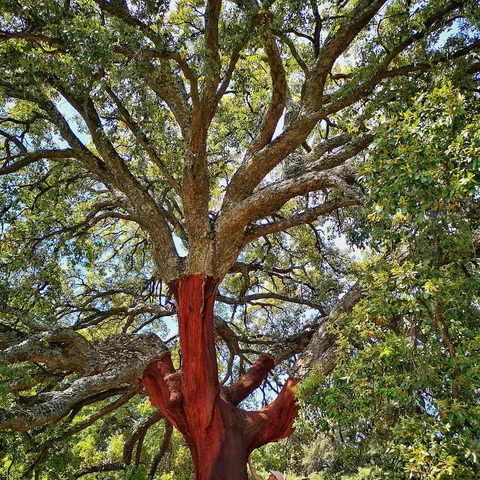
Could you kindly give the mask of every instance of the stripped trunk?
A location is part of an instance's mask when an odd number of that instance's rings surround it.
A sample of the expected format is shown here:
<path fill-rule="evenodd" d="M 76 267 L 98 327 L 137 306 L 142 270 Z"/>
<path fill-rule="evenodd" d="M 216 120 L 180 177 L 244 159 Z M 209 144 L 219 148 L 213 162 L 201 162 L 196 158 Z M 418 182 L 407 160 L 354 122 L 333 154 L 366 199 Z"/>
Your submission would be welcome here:
<path fill-rule="evenodd" d="M 223 388 L 219 383 L 214 334 L 213 310 L 218 280 L 202 276 L 187 276 L 170 284 L 177 301 L 180 342 L 182 353 L 182 370 L 175 371 L 169 353 L 165 354 L 161 360 L 151 363 L 146 370 L 142 383 L 149 390 L 152 402 L 175 426 L 184 435 L 192 455 L 196 480 L 247 480 L 246 463 L 251 451 L 267 443 L 286 437 L 293 431 L 292 424 L 298 410 L 295 400 L 296 383 L 292 378 L 288 380 L 276 400 L 270 405 L 258 411 L 248 412 L 236 406 L 260 385 L 265 376 L 274 366 L 274 359 L 264 354 L 237 383 Z"/>

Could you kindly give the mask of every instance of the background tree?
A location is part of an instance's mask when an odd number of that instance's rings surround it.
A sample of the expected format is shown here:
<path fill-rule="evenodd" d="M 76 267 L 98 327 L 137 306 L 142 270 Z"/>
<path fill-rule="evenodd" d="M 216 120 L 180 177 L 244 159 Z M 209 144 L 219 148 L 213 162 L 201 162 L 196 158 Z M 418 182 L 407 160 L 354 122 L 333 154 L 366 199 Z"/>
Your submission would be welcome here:
<path fill-rule="evenodd" d="M 315 365 L 328 375 L 336 365 L 335 333 L 327 325 L 333 325 L 362 298 L 359 284 L 350 289 L 346 277 L 348 265 L 328 238 L 337 222 L 348 219 L 346 208 L 363 203 L 365 194 L 354 167 L 363 157 L 385 115 L 402 111 L 416 93 L 447 76 L 461 91 L 475 90 L 478 78 L 478 8 L 475 1 L 387 2 L 383 0 L 333 3 L 243 2 L 132 2 L 95 0 L 91 1 L 2 2 L 0 67 L 2 160 L 1 172 L 2 252 L 0 299 L 3 390 L 0 428 L 13 433 L 2 443 L 7 475 L 53 477 L 65 467 L 77 476 L 138 467 L 132 474 L 153 476 L 172 436 L 171 423 L 183 434 L 192 454 L 196 479 L 246 478 L 246 458 L 253 449 L 289 434 L 298 408 L 293 398 L 296 387 Z M 278 379 L 303 350 L 276 400 L 256 412 L 236 407 L 263 383 L 275 365 Z M 79 448 L 88 465 L 80 464 L 78 455 L 62 459 L 62 442 L 71 443 L 90 428 Z M 148 434 L 152 436 L 149 466 L 142 473 L 142 447 Z M 178 320 L 178 339 L 168 331 L 172 315 Z M 161 414 L 144 404 L 146 391 Z M 97 443 L 106 453 L 95 457 Z"/>
<path fill-rule="evenodd" d="M 480 452 L 479 380 L 478 369 L 480 350 L 478 297 L 479 211 L 478 207 L 480 144 L 478 125 L 480 117 L 476 97 L 462 96 L 448 84 L 418 99 L 408 111 L 385 126 L 368 163 L 363 166 L 363 178 L 369 191 L 364 230 L 377 253 L 357 264 L 357 276 L 365 285 L 365 297 L 357 304 L 348 321 L 337 328 L 341 360 L 334 373 L 327 380 L 317 377 L 318 387 L 313 376 L 304 384 L 305 392 L 316 391 L 307 403 L 316 408 L 317 416 L 309 414 L 309 421 L 321 431 L 317 441 L 319 458 L 327 454 L 331 460 L 320 466 L 328 478 L 342 478 L 362 467 L 370 470 L 370 478 L 382 478 L 382 472 L 388 472 L 390 478 L 411 478 L 426 479 L 445 478 L 474 479 L 478 477 Z"/>

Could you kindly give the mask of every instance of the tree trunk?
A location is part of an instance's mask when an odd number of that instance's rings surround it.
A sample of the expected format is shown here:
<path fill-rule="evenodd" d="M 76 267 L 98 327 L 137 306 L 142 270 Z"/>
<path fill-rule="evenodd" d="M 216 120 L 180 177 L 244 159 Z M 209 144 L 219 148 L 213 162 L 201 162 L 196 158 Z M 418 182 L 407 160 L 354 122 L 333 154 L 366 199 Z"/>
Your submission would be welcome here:
<path fill-rule="evenodd" d="M 238 382 L 228 387 L 223 387 L 219 384 L 214 335 L 213 309 L 218 280 L 202 276 L 187 276 L 170 284 L 178 306 L 179 335 L 182 354 L 182 369 L 176 372 L 168 352 L 160 360 L 152 363 L 146 369 L 142 383 L 149 390 L 152 402 L 175 426 L 184 435 L 192 455 L 196 480 L 247 480 L 247 459 L 251 451 L 267 443 L 281 439 L 293 433 L 292 424 L 298 410 L 295 400 L 296 381 L 289 378 L 276 400 L 268 406 L 256 412 L 248 412 L 237 407 L 238 403 L 255 390 L 275 364 L 272 357 L 263 354 Z"/>

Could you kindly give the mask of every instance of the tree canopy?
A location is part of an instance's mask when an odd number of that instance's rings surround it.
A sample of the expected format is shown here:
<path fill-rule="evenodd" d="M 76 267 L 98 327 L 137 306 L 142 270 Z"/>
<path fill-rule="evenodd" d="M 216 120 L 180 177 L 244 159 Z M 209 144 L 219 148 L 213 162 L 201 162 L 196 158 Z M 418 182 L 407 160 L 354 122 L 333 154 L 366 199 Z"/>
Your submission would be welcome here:
<path fill-rule="evenodd" d="M 380 478 L 477 478 L 480 450 L 478 298 L 479 212 L 479 8 L 476 0 L 366 0 L 333 2 L 239 1 L 0 0 L 0 210 L 2 214 L 0 266 L 0 453 L 6 478 L 164 478 L 191 478 L 191 460 L 172 423 L 182 432 L 191 451 L 200 443 L 190 427 L 217 411 L 218 398 L 242 419 L 247 438 L 266 430 L 260 442 L 246 441 L 245 452 L 291 433 L 291 422 L 298 409 L 290 396 L 298 383 L 303 407 L 296 435 L 316 447 L 296 474 L 361 475 L 361 468 Z M 361 258 L 350 255 L 343 243 L 364 249 Z M 183 404 L 198 397 L 198 411 Z"/>

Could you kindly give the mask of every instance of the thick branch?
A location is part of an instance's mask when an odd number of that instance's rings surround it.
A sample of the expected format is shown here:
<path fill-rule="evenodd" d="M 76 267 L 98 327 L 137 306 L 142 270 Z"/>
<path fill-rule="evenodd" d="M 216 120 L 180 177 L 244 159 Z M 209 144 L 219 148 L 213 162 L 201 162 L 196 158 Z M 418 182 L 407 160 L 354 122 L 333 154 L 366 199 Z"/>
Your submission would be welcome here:
<path fill-rule="evenodd" d="M 300 195 L 304 195 L 308 192 L 331 188 L 338 188 L 351 198 L 355 199 L 360 203 L 363 199 L 363 194 L 356 188 L 352 186 L 353 177 L 351 168 L 347 164 L 321 172 L 310 172 L 293 179 L 282 180 L 257 191 L 230 211 L 223 214 L 217 221 L 217 238 L 222 239 L 217 248 L 214 267 L 214 274 L 220 277 L 229 269 L 236 259 L 238 250 L 244 242 L 244 228 L 249 223 L 276 211 L 289 200 Z"/>
<path fill-rule="evenodd" d="M 254 420 L 251 424 L 247 426 L 246 434 L 250 441 L 248 447 L 249 451 L 271 442 L 287 437 L 293 432 L 293 422 L 298 412 L 299 407 L 295 399 L 295 395 L 297 387 L 295 380 L 290 377 L 286 382 L 275 401 L 266 407 L 256 412 L 251 412 L 250 416 Z"/>
<path fill-rule="evenodd" d="M 313 369 L 319 368 L 321 373 L 327 375 L 333 370 L 336 364 L 336 337 L 331 332 L 332 327 L 339 324 L 343 314 L 351 312 L 361 298 L 362 285 L 354 285 L 349 291 L 332 310 L 326 319 L 319 327 L 313 336 L 308 346 L 292 368 L 291 375 L 298 383 L 304 380 Z"/>
<path fill-rule="evenodd" d="M 50 330 L 40 323 L 30 318 L 28 314 L 24 311 L 17 308 L 12 307 L 5 305 L 0 304 L 0 313 L 14 316 L 25 326 L 30 330 L 37 331 L 45 331 Z M 0 332 L 0 348 L 7 348 L 5 347 L 1 347 L 1 330 Z M 1 329 L 1 323 L 0 326 Z"/>
<path fill-rule="evenodd" d="M 82 116 L 88 126 L 96 147 L 104 162 L 90 152 L 73 133 L 68 124 L 52 102 L 46 102 L 40 106 L 48 113 L 52 121 L 59 129 L 64 139 L 69 142 L 81 161 L 104 180 L 106 184 L 113 184 L 127 196 L 143 219 L 142 226 L 148 233 L 153 246 L 153 256 L 159 272 L 166 281 L 178 277 L 178 255 L 170 231 L 162 213 L 152 198 L 142 187 L 139 182 L 133 175 L 104 133 L 102 124 L 91 99 L 87 96 L 82 103 L 66 91 L 58 82 L 52 82 L 69 102 Z"/>
<path fill-rule="evenodd" d="M 222 0 L 209 0 L 206 5 L 205 18 L 205 47 L 213 62 L 210 62 L 210 70 L 206 76 L 205 84 L 201 100 L 203 113 L 206 117 L 204 121 L 209 124 L 213 116 L 216 106 L 215 100 L 217 87 L 220 81 L 220 69 L 221 63 L 218 51 L 219 21 L 222 4 Z"/>
<path fill-rule="evenodd" d="M 283 112 L 286 102 L 287 83 L 283 66 L 283 63 L 274 38 L 270 30 L 267 30 L 265 37 L 265 45 L 272 84 L 272 96 L 269 108 L 260 127 L 260 131 L 251 148 L 252 151 L 258 150 L 264 147 L 271 139 L 280 118 Z"/>
<path fill-rule="evenodd" d="M 145 65 L 151 74 L 156 77 L 160 74 L 160 81 L 155 81 L 150 78 L 145 79 L 147 83 L 158 96 L 169 106 L 182 130 L 185 136 L 188 136 L 190 125 L 192 109 L 189 103 L 189 97 L 186 91 L 184 83 L 180 75 L 172 69 L 168 62 L 162 62 L 159 67 L 155 67 L 150 63 L 145 62 Z M 196 74 L 192 71 L 184 57 L 177 51 L 160 51 L 149 49 L 143 49 L 139 52 L 132 52 L 128 47 L 117 45 L 112 48 L 112 51 L 129 59 L 135 59 L 146 60 L 150 59 L 167 60 L 171 60 L 177 63 L 185 77 L 189 81 L 191 88 L 191 97 L 194 107 L 199 105 L 197 78 Z"/>
<path fill-rule="evenodd" d="M 131 15 L 128 9 L 127 3 L 122 0 L 113 0 L 109 1 L 103 0 L 94 0 L 97 5 L 104 11 L 107 12 L 131 26 L 139 28 L 142 32 L 148 36 L 153 36 L 154 32 L 146 25 L 136 18 Z"/>
<path fill-rule="evenodd" d="M 267 355 L 262 355 L 239 380 L 230 386 L 222 388 L 222 392 L 228 402 L 236 406 L 256 389 L 260 386 L 268 372 L 274 368 L 275 362 L 271 356 Z"/>
<path fill-rule="evenodd" d="M 322 98 L 319 92 L 323 92 L 325 81 L 334 63 L 343 52 L 348 48 L 351 43 L 364 27 L 366 27 L 379 10 L 386 2 L 386 0 L 360 0 L 346 19 L 334 33 L 332 33 L 327 37 L 319 51 L 316 62 L 310 70 L 310 74 L 306 81 L 302 97 L 302 103 L 306 111 L 313 111 L 319 108 L 322 102 Z"/>
<path fill-rule="evenodd" d="M 319 109 L 323 101 L 322 95 L 325 82 L 333 64 L 337 58 L 350 44 L 358 33 L 366 26 L 386 0 L 363 0 L 358 2 L 348 20 L 332 35 L 327 38 L 315 64 L 305 82 L 303 91 L 301 112 L 291 125 L 286 126 L 284 133 L 260 151 L 253 151 L 249 152 L 233 177 L 226 194 L 223 209 L 228 210 L 235 207 L 241 201 L 251 194 L 255 188 L 275 166 L 301 145 L 321 117 L 315 110 Z"/>
<path fill-rule="evenodd" d="M 316 114 L 317 118 L 324 118 L 345 108 L 353 104 L 368 95 L 383 79 L 397 76 L 406 75 L 417 70 L 416 66 L 408 67 L 402 67 L 388 71 L 387 70 L 392 61 L 415 42 L 421 40 L 434 29 L 435 25 L 443 19 L 447 14 L 463 5 L 464 1 L 454 2 L 449 3 L 444 8 L 429 16 L 425 23 L 424 29 L 409 36 L 392 49 L 378 65 L 370 79 L 352 88 L 351 82 L 349 82 L 333 96 L 338 99 L 332 104 L 319 108 Z M 429 65 L 430 69 L 434 65 L 446 60 L 447 56 L 442 59 L 438 60 Z M 478 42 L 473 42 L 472 49 L 478 48 Z M 418 71 L 426 70 L 423 66 L 419 65 Z"/>
<path fill-rule="evenodd" d="M 344 145 L 340 151 L 333 154 L 323 156 L 321 159 L 307 165 L 307 171 L 317 171 L 326 170 L 340 165 L 361 152 L 370 145 L 374 138 L 373 134 L 367 134 L 359 138 L 351 141 Z"/>
<path fill-rule="evenodd" d="M 74 473 L 75 478 L 79 478 L 85 475 L 93 473 L 104 472 L 109 472 L 121 470 L 125 468 L 125 464 L 122 462 L 115 463 L 110 463 L 92 466 L 84 468 Z"/>
<path fill-rule="evenodd" d="M 11 429 L 19 431 L 25 431 L 59 419 L 66 415 L 76 405 L 88 396 L 128 383 L 138 385 L 147 364 L 155 359 L 160 357 L 166 352 L 166 348 L 161 340 L 155 334 L 144 334 L 140 335 L 113 335 L 99 342 L 93 342 L 83 355 L 89 365 L 91 374 L 74 380 L 66 389 L 49 393 L 48 400 L 41 404 L 21 411 L 12 411 L 0 410 L 0 429 Z M 73 332 L 71 333 L 76 336 L 81 336 Z M 72 353 L 80 355 L 77 351 Z M 33 357 L 30 361 L 36 361 Z"/>
<path fill-rule="evenodd" d="M 310 342 L 316 331 L 316 325 L 308 325 L 299 333 L 283 340 L 273 346 L 268 350 L 268 354 L 275 359 L 275 365 L 277 365 L 293 356 L 303 352 Z"/>
<path fill-rule="evenodd" d="M 0 360 L 11 363 L 26 362 L 40 362 L 54 365 L 66 370 L 71 370 L 84 373 L 90 370 L 91 366 L 89 362 L 89 346 L 88 342 L 84 337 L 70 329 L 61 329 L 63 330 L 51 331 L 28 337 L 22 342 L 3 349 L 0 353 Z"/>
<path fill-rule="evenodd" d="M 63 40 L 54 38 L 44 35 L 40 34 L 36 34 L 29 32 L 14 32 L 0 31 L 0 43 L 5 42 L 12 39 L 19 39 L 24 40 L 38 44 L 43 43 L 52 46 L 62 47 L 62 51 L 65 46 Z M 59 51 L 60 50 L 55 50 L 55 53 Z M 51 53 L 50 51 L 46 53 Z"/>

